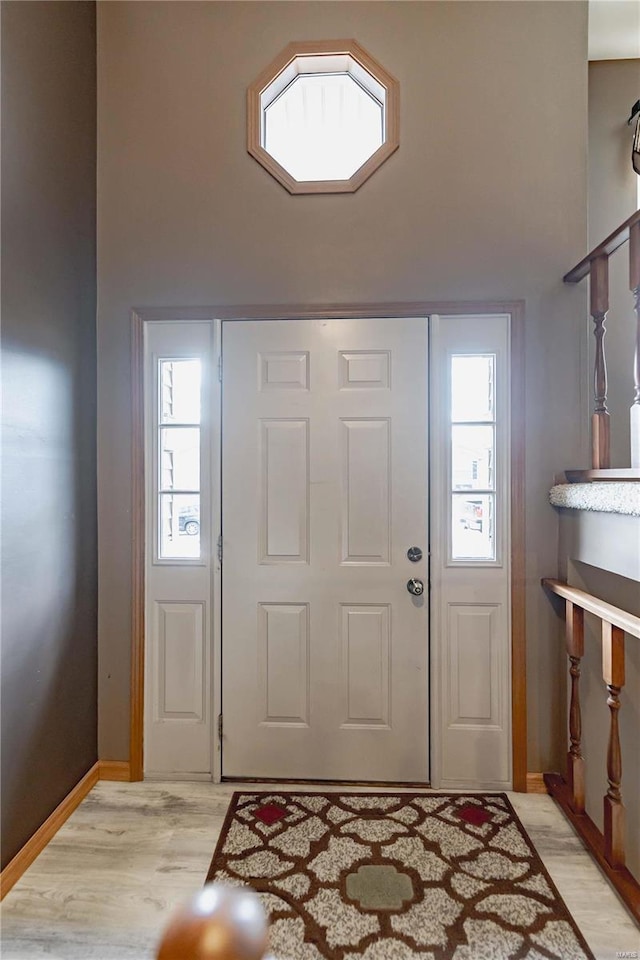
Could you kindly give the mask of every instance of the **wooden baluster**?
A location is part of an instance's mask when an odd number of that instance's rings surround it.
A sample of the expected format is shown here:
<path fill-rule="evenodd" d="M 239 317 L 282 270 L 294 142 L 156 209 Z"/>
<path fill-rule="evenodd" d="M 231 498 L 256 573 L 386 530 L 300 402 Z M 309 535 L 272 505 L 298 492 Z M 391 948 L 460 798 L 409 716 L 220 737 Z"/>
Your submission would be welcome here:
<path fill-rule="evenodd" d="M 580 673 L 580 661 L 584 654 L 584 610 L 570 601 L 566 601 L 566 647 L 570 662 L 571 690 L 569 720 L 570 747 L 567 757 L 567 781 L 571 795 L 571 806 L 575 813 L 582 814 L 585 808 L 585 790 L 584 759 L 581 752 L 581 711 L 579 685 Z"/>
<path fill-rule="evenodd" d="M 608 255 L 601 255 L 592 261 L 590 271 L 590 304 L 591 314 L 594 324 L 594 333 L 596 344 L 594 371 L 594 394 L 595 404 L 592 419 L 592 469 L 607 469 L 610 465 L 610 422 L 607 407 L 607 374 L 604 341 L 606 331 L 605 322 L 609 306 L 608 273 Z"/>
<path fill-rule="evenodd" d="M 624 842 L 625 824 L 625 811 L 621 796 L 622 763 L 618 722 L 618 713 L 620 708 L 619 695 L 625 681 L 625 664 L 624 631 L 603 620 L 602 627 L 603 676 L 608 692 L 607 704 L 610 710 L 610 726 L 607 756 L 607 765 L 608 789 L 604 801 L 604 844 L 606 861 L 613 867 L 623 866 L 625 862 Z"/>
<path fill-rule="evenodd" d="M 636 316 L 636 338 L 634 358 L 634 397 L 630 413 L 631 467 L 640 468 L 640 222 L 636 222 L 630 226 L 629 243 L 629 285 L 634 298 L 634 304 Z"/>

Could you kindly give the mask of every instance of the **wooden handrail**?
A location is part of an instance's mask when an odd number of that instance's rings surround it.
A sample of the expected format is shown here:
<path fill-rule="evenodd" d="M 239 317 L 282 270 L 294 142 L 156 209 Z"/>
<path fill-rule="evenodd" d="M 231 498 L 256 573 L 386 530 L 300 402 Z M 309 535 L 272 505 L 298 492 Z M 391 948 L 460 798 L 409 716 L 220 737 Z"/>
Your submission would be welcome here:
<path fill-rule="evenodd" d="M 631 614 L 617 607 L 599 599 L 584 591 L 552 578 L 543 578 L 542 585 L 547 589 L 580 607 L 584 610 L 595 615 L 605 621 L 640 639 L 640 617 Z"/>
<path fill-rule="evenodd" d="M 631 226 L 640 222 L 640 208 L 610 234 L 607 238 L 562 277 L 565 283 L 578 283 L 587 276 L 590 272 L 592 262 L 602 257 L 608 257 L 628 240 Z"/>
<path fill-rule="evenodd" d="M 640 468 L 640 210 L 637 210 L 611 234 L 563 277 L 564 282 L 576 284 L 589 275 L 590 281 L 590 314 L 594 324 L 595 349 L 593 390 L 594 406 L 591 422 L 592 455 L 591 466 L 593 470 L 608 470 L 610 466 L 610 417 L 607 405 L 608 382 L 605 349 L 606 322 L 609 309 L 609 256 L 629 240 L 629 287 L 635 302 L 634 306 L 636 317 L 636 338 L 633 368 L 634 393 L 630 411 L 631 467 Z"/>
<path fill-rule="evenodd" d="M 541 581 L 544 588 L 565 599 L 565 644 L 569 661 L 570 695 L 568 724 L 569 728 L 569 747 L 566 760 L 566 777 L 550 772 L 543 776 L 549 792 L 559 804 L 582 838 L 590 851 L 636 919 L 640 921 L 640 884 L 625 867 L 625 808 L 622 797 L 622 758 L 619 728 L 620 694 L 625 683 L 625 632 L 640 639 L 640 618 L 559 580 L 546 578 Z M 585 810 L 586 760 L 582 753 L 582 711 L 580 699 L 581 662 L 584 655 L 584 611 L 599 617 L 601 622 L 602 676 L 606 689 L 610 720 L 606 764 L 608 786 L 603 801 L 603 833 L 599 831 Z"/>
<path fill-rule="evenodd" d="M 560 477 L 554 482 L 559 483 L 585 483 L 593 481 L 606 482 L 622 482 L 634 480 L 640 480 L 640 468 L 617 468 L 606 470 L 568 470 L 564 471 L 564 477 Z"/>

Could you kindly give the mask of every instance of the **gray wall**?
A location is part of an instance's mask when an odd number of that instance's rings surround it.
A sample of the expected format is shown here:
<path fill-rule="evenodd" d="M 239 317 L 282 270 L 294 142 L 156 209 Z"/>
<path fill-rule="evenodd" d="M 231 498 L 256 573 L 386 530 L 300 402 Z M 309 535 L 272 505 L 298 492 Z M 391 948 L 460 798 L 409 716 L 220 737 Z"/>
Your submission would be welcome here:
<path fill-rule="evenodd" d="M 96 472 L 95 441 L 95 7 L 93 3 L 2 3 L 2 375 L 3 387 L 2 554 L 2 866 L 6 864 L 97 759 Z"/>
<path fill-rule="evenodd" d="M 563 723 L 563 660 L 556 617 L 539 586 L 539 578 L 557 570 L 557 518 L 546 499 L 555 472 L 587 459 L 577 426 L 583 380 L 578 347 L 585 317 L 585 290 L 564 287 L 560 277 L 586 251 L 587 131 L 586 4 L 570 2 L 420 3 L 382 2 L 228 3 L 100 3 L 98 7 L 98 202 L 99 230 L 98 313 L 99 556 L 100 576 L 100 757 L 128 758 L 129 648 L 131 630 L 130 313 L 132 306 L 355 302 L 440 299 L 525 299 L 527 372 L 527 571 L 529 650 L 530 770 L 557 767 Z M 246 153 L 245 88 L 290 40 L 354 36 L 401 81 L 401 149 L 354 195 L 292 197 Z"/>
<path fill-rule="evenodd" d="M 626 126 L 631 108 L 640 95 L 640 59 L 591 62 L 589 66 L 589 249 L 593 249 L 638 208 L 637 179 L 631 164 L 631 145 L 634 126 Z M 636 330 L 632 296 L 629 290 L 628 243 L 610 258 L 610 308 L 605 341 L 609 379 L 609 407 L 611 419 L 611 464 L 615 467 L 628 467 L 630 463 L 629 408 L 633 399 L 633 358 Z M 590 322 L 588 336 L 590 358 L 589 371 L 593 368 L 594 339 L 592 333 L 593 326 Z M 588 391 L 592 398 L 592 374 L 588 373 Z"/>

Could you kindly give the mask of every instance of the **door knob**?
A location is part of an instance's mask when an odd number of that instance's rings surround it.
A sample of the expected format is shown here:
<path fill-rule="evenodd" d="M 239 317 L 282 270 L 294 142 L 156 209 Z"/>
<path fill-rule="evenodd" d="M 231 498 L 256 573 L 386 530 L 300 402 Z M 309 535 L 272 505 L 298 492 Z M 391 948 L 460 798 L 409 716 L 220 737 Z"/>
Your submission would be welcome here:
<path fill-rule="evenodd" d="M 415 596 L 421 596 L 424 591 L 424 584 L 422 580 L 414 578 L 410 578 L 407 583 L 407 589 L 409 593 Z"/>

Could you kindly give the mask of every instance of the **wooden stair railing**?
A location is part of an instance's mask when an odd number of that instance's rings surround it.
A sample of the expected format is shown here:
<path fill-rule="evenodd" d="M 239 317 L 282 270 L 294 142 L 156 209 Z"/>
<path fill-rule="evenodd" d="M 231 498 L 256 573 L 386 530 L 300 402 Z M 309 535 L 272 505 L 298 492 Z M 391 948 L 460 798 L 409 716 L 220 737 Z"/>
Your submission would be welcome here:
<path fill-rule="evenodd" d="M 640 618 L 558 580 L 542 579 L 544 589 L 565 599 L 565 634 L 571 684 L 569 711 L 569 750 L 567 756 L 566 778 L 554 773 L 545 773 L 544 778 L 548 791 L 561 807 L 635 918 L 640 922 L 640 884 L 625 866 L 625 810 L 621 795 L 622 765 L 618 718 L 620 707 L 619 695 L 625 682 L 625 633 L 640 639 Z M 609 734 L 606 764 L 607 768 L 608 789 L 603 799 L 604 831 L 600 832 L 585 810 L 585 760 L 581 750 L 582 720 L 580 696 L 580 670 L 584 649 L 584 611 L 600 617 L 602 629 L 602 671 L 610 714 Z"/>
<path fill-rule="evenodd" d="M 233 887 L 218 883 L 208 884 L 174 913 L 163 935 L 157 954 L 157 960 L 263 960 L 267 949 L 268 924 L 265 912 L 256 893 L 245 887 Z"/>
<path fill-rule="evenodd" d="M 574 284 L 590 276 L 590 314 L 593 321 L 596 346 L 594 368 L 594 409 L 591 420 L 592 470 L 597 471 L 608 470 L 610 466 L 610 420 L 607 405 L 608 385 L 605 346 L 606 320 L 609 307 L 609 285 L 608 268 L 609 256 L 629 240 L 629 287 L 633 295 L 636 318 L 636 333 L 633 369 L 634 393 L 630 414 L 631 448 L 631 466 L 634 470 L 634 479 L 640 479 L 640 209 L 622 224 L 605 240 L 563 277 L 564 282 Z M 631 477 L 615 477 L 615 479 L 632 479 Z"/>

